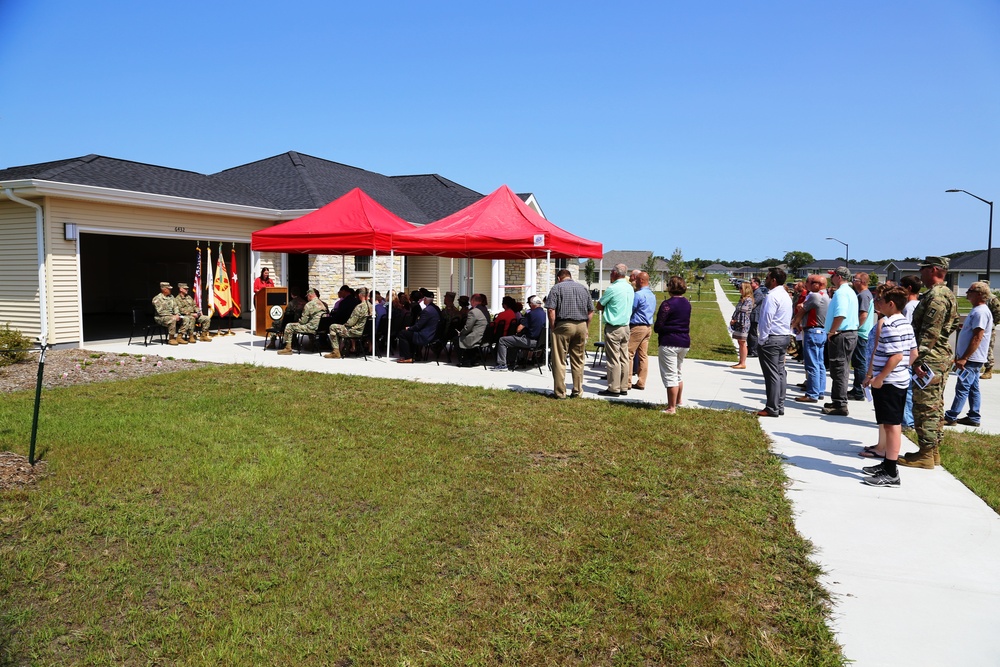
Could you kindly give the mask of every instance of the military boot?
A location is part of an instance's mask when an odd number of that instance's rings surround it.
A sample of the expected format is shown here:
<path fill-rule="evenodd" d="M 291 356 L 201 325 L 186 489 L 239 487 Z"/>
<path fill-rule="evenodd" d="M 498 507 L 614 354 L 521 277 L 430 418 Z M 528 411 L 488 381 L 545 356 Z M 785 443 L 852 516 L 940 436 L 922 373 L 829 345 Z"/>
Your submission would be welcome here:
<path fill-rule="evenodd" d="M 285 347 L 277 352 L 278 355 L 289 355 L 293 354 L 292 347 L 292 343 L 291 338 L 285 342 Z"/>
<path fill-rule="evenodd" d="M 195 335 L 191 334 L 189 337 L 187 342 L 190 344 L 194 344 L 197 343 L 197 339 Z"/>
<path fill-rule="evenodd" d="M 915 468 L 928 469 L 934 469 L 935 465 L 935 457 L 936 447 L 921 447 L 917 452 L 911 453 L 904 456 L 900 456 L 898 460 L 898 465 Z"/>
<path fill-rule="evenodd" d="M 334 347 L 332 351 L 324 356 L 324 358 L 333 359 L 340 359 L 341 355 L 339 347 Z"/>
<path fill-rule="evenodd" d="M 935 466 L 941 466 L 940 446 L 933 448 L 933 453 Z"/>
<path fill-rule="evenodd" d="M 178 344 L 188 344 L 188 342 L 182 335 L 178 335 L 176 341 L 177 339 Z"/>
<path fill-rule="evenodd" d="M 992 368 L 984 370 L 980 376 L 980 380 L 987 380 L 992 378 Z"/>
<path fill-rule="evenodd" d="M 178 345 L 176 334 L 172 336 L 170 336 L 168 340 L 168 344 L 174 346 Z"/>
<path fill-rule="evenodd" d="M 200 337 L 201 342 L 212 342 L 212 339 L 207 332 L 203 332 Z"/>

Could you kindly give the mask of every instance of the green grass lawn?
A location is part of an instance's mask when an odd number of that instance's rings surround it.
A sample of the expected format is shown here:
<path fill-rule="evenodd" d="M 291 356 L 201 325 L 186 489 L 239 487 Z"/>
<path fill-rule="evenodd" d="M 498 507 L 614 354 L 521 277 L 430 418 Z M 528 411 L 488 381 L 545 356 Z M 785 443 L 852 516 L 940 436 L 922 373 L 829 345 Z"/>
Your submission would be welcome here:
<path fill-rule="evenodd" d="M 727 328 L 727 322 L 723 321 L 715 296 L 713 283 L 705 280 L 699 301 L 697 292 L 688 291 L 686 295 L 692 303 L 691 330 L 692 346 L 686 358 L 725 361 L 737 361 L 737 355 Z M 599 318 L 596 312 L 590 324 L 588 346 L 588 352 L 593 352 L 595 342 L 601 340 Z M 653 332 L 647 353 L 652 357 L 657 356 L 657 335 Z M 655 292 L 658 307 L 669 295 L 665 292 Z"/>
<path fill-rule="evenodd" d="M 1000 436 L 983 434 L 970 431 L 959 431 L 947 430 L 941 449 L 942 465 L 953 474 L 996 511 L 1000 513 Z"/>
<path fill-rule="evenodd" d="M 45 391 L 39 434 L 50 474 L 32 491 L 0 492 L 0 664 L 561 665 L 834 665 L 843 661 L 824 620 L 826 602 L 782 491 L 787 481 L 754 417 L 736 412 L 685 410 L 668 422 L 658 411 L 595 401 L 552 401 L 537 395 L 236 366 L 227 366 L 120 382 Z M 0 401 L 0 450 L 26 450 L 33 392 L 20 392 Z"/>

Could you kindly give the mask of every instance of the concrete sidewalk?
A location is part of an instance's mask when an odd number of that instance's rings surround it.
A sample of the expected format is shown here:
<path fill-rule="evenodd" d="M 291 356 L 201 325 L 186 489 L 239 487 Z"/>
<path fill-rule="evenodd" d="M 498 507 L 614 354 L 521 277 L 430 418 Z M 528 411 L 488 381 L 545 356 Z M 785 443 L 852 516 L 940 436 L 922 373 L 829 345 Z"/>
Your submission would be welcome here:
<path fill-rule="evenodd" d="M 773 450 L 784 459 L 797 529 L 817 548 L 814 557 L 825 573 L 820 580 L 834 597 L 833 628 L 849 659 L 860 665 L 1000 665 L 1000 634 L 995 631 L 1000 615 L 1000 517 L 941 467 L 933 471 L 901 468 L 901 489 L 879 489 L 862 485 L 860 468 L 873 462 L 856 456 L 862 446 L 876 443 L 877 429 L 871 404 L 851 402 L 851 417 L 822 417 L 817 406 L 795 403 L 791 390 L 784 417 L 760 419 L 773 444 Z M 126 345 L 124 341 L 87 344 L 87 349 L 112 352 L 147 353 L 217 362 L 282 367 L 312 371 L 549 393 L 552 383 L 549 371 L 496 372 L 436 363 L 402 365 L 373 358 L 328 360 L 317 354 L 282 356 L 263 348 L 263 339 L 245 332 L 206 343 L 177 347 Z M 684 362 L 685 407 L 757 410 L 763 406 L 764 384 L 755 359 L 749 359 L 746 371 L 731 370 L 726 362 L 688 360 Z M 1000 380 L 983 381 L 983 432 L 1000 433 Z M 631 391 L 624 400 L 665 404 L 667 394 L 658 379 L 654 361 L 646 391 Z M 592 367 L 589 359 L 585 375 L 585 397 L 600 400 L 595 393 L 605 387 L 603 366 Z M 727 323 L 734 308 L 716 281 L 716 292 L 721 314 Z M 788 363 L 789 386 L 805 380 L 801 364 Z M 951 379 L 945 402 L 950 404 L 955 384 Z"/>

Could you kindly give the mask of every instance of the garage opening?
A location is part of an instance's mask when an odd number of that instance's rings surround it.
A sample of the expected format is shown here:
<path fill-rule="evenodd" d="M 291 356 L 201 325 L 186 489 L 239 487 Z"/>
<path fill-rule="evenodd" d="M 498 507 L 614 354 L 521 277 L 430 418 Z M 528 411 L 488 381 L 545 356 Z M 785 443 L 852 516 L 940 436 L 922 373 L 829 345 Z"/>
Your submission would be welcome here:
<path fill-rule="evenodd" d="M 151 299 L 159 292 L 159 283 L 166 280 L 176 287 L 178 282 L 186 282 L 193 290 L 197 258 L 195 241 L 187 240 L 82 233 L 80 239 L 80 268 L 84 341 L 127 338 L 130 330 L 132 309 L 139 309 L 148 314 L 153 314 Z M 240 317 L 231 319 L 233 328 L 249 328 L 250 293 L 252 286 L 249 244 L 235 243 L 242 313 Z M 213 316 L 211 329 L 229 329 L 229 318 Z M 223 242 L 223 258 L 229 271 L 232 243 Z M 218 243 L 212 242 L 212 272 L 217 262 Z M 202 265 L 203 281 L 207 274 L 207 266 Z M 202 241 L 203 263 L 207 261 Z M 207 294 L 203 287 L 202 298 Z"/>

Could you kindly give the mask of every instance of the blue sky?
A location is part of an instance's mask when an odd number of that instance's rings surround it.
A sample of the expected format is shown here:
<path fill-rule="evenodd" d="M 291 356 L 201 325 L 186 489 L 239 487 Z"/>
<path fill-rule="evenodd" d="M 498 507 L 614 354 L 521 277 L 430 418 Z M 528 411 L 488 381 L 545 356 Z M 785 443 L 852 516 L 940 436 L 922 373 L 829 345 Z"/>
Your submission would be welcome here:
<path fill-rule="evenodd" d="M 668 256 L 679 246 L 686 258 L 761 259 L 800 249 L 822 259 L 844 253 L 830 235 L 850 243 L 852 259 L 938 254 L 986 247 L 989 207 L 968 196 L 943 192 L 956 187 L 1000 201 L 1000 3 L 995 0 L 803 2 L 799 0 L 672 2 L 400 2 L 118 1 L 0 0 L 0 168 L 94 153 L 207 173 L 293 150 L 387 174 L 438 173 L 486 194 L 504 183 L 519 192 L 534 191 L 549 220 L 573 232 L 603 242 L 606 249 L 648 249 Z"/>

